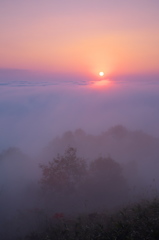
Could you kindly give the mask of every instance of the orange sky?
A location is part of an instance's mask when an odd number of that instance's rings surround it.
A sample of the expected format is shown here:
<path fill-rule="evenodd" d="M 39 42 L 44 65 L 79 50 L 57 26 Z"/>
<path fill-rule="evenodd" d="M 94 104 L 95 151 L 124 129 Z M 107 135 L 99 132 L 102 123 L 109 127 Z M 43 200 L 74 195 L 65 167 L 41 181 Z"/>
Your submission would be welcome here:
<path fill-rule="evenodd" d="M 62 0 L 56 1 L 52 0 L 37 0 L 24 2 L 19 0 L 11 1 L 12 0 L 0 1 L 0 28 L 1 32 L 0 43 L 0 68 L 41 69 L 39 70 L 58 71 L 62 72 L 69 71 L 75 71 L 93 74 L 97 74 L 99 71 L 103 71 L 108 75 L 119 73 L 119 74 L 136 73 L 154 73 L 159 72 L 159 1 L 152 0 L 150 4 L 150 0 L 130 1 L 120 0 L 120 4 L 114 0 L 110 3 L 109 1 L 81 0 L 82 2 L 70 0 L 66 1 Z"/>

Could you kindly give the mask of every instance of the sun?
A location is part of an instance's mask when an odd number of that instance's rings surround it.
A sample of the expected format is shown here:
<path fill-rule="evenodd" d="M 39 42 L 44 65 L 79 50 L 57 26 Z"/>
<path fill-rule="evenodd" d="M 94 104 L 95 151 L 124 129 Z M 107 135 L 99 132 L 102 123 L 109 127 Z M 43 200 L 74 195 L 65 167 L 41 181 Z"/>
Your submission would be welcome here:
<path fill-rule="evenodd" d="M 104 76 L 104 72 L 100 71 L 102 72 L 99 72 L 99 76 L 102 76 L 100 77 Z"/>

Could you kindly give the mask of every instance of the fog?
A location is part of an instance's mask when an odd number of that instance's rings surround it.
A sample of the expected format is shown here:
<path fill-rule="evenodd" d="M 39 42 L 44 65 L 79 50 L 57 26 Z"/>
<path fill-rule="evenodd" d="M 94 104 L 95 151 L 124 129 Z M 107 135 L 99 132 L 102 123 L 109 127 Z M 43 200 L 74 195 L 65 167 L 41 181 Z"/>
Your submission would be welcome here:
<path fill-rule="evenodd" d="M 111 80 L 111 84 L 101 89 L 92 87 L 91 79 L 83 76 L 70 75 L 62 76 L 53 75 L 51 80 L 51 76 L 47 76 L 44 80 L 44 75 L 40 75 L 23 72 L 13 71 L 11 74 L 1 71 L 0 100 L 0 122 L 1 130 L 0 149 L 2 150 L 12 146 L 18 146 L 28 153 L 32 152 L 37 153 L 39 149 L 45 145 L 54 137 L 61 134 L 66 131 L 81 128 L 89 133 L 94 133 L 98 134 L 115 125 L 121 124 L 133 130 L 140 129 L 159 138 L 158 122 L 159 118 L 158 104 L 159 100 L 158 93 L 159 89 L 156 75 L 149 77 L 140 76 L 135 76 L 117 77 Z M 81 81 L 78 80 L 81 76 Z M 40 79 L 38 82 L 38 76 Z"/>
<path fill-rule="evenodd" d="M 57 213 L 61 213 L 65 216 L 104 211 L 111 211 L 125 205 L 143 198 L 152 198 L 158 195 L 159 179 L 158 175 L 159 161 L 159 130 L 158 126 L 159 118 L 159 89 L 158 76 L 115 76 L 109 79 L 109 84 L 102 87 L 95 87 L 95 78 L 91 77 L 73 74 L 57 75 L 33 73 L 26 71 L 0 70 L 0 77 L 0 185 L 0 233 L 3 239 L 14 239 L 45 226 L 46 220 L 51 219 Z M 54 162 L 53 172 L 57 174 L 56 185 L 52 184 L 48 174 L 49 162 Z M 77 161 L 72 170 L 66 167 L 62 159 L 66 160 L 70 159 Z M 72 152 L 69 156 L 69 148 Z"/>

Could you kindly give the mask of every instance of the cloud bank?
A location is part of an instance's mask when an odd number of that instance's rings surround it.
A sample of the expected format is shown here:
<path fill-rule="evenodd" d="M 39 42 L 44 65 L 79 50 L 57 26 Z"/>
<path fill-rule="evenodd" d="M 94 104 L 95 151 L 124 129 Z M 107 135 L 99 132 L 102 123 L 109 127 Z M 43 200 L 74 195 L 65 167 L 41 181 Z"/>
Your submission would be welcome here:
<path fill-rule="evenodd" d="M 102 87 L 92 87 L 95 80 L 82 75 L 65 75 L 65 77 L 57 74 L 53 75 L 44 75 L 32 74 L 26 71 L 15 71 L 0 70 L 0 124 L 1 128 L 0 149 L 1 150 L 11 146 L 17 146 L 26 151 L 37 151 L 55 136 L 61 134 L 65 131 L 80 128 L 84 129 L 88 133 L 98 134 L 117 124 L 121 124 L 133 130 L 140 129 L 145 131 L 159 138 L 159 132 L 158 128 L 159 116 L 158 106 L 159 102 L 159 84 L 157 76 L 149 77 L 131 76 L 121 77 L 110 79 L 110 84 Z"/>

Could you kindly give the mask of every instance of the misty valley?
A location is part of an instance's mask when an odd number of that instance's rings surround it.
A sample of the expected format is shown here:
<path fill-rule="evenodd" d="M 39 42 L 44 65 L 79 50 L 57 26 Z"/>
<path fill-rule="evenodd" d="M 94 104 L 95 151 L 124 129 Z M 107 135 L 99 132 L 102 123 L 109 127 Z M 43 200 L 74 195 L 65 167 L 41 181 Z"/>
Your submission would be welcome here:
<path fill-rule="evenodd" d="M 131 130 L 121 125 L 116 125 L 99 134 L 89 134 L 82 129 L 78 129 L 74 131 L 68 131 L 52 139 L 47 145 L 40 149 L 36 156 L 30 156 L 24 152 L 19 148 L 13 146 L 0 152 L 0 239 L 4 240 L 25 239 L 35 240 L 42 239 L 94 239 L 124 239 L 126 233 L 129 239 L 159 239 L 159 232 L 158 228 L 159 220 L 159 204 L 158 200 L 159 180 L 159 138 L 155 137 L 140 130 Z"/>
<path fill-rule="evenodd" d="M 78 0 L 36 0 L 32 1 L 12 0 L 0 0 L 0 240 L 159 240 L 159 0 Z"/>

